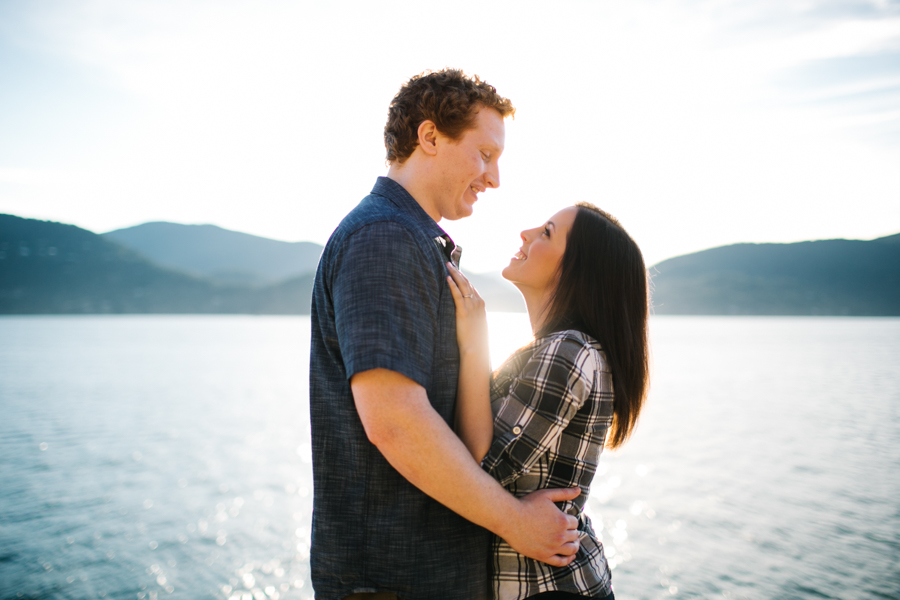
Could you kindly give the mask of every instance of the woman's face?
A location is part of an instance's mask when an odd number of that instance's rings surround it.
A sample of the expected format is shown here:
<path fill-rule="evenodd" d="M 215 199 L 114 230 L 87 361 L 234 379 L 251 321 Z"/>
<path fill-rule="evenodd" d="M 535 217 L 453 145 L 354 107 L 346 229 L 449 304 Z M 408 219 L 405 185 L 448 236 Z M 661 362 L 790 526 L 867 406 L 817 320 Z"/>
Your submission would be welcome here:
<path fill-rule="evenodd" d="M 502 271 L 502 276 L 513 283 L 522 290 L 528 289 L 542 295 L 556 287 L 557 271 L 565 249 L 568 234 L 574 222 L 578 209 L 572 206 L 555 213 L 544 225 L 523 231 L 520 236 L 523 241 L 521 248 L 511 260 L 509 265 Z"/>

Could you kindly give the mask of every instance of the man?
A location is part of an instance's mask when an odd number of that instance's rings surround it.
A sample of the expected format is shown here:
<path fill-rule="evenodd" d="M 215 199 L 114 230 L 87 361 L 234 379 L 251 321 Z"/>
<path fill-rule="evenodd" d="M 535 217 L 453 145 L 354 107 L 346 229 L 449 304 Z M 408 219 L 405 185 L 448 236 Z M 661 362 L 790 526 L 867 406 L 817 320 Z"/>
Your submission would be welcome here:
<path fill-rule="evenodd" d="M 333 232 L 320 261 L 313 294 L 310 393 L 315 494 L 311 556 L 312 578 L 317 600 L 352 598 L 399 598 L 403 600 L 476 600 L 489 597 L 489 530 L 500 536 L 519 552 L 555 565 L 568 564 L 577 550 L 577 520 L 560 512 L 552 502 L 574 498 L 578 490 L 544 490 L 518 500 L 509 494 L 477 465 L 452 430 L 459 364 L 453 300 L 446 282 L 446 262 L 458 258 L 459 250 L 436 222 L 470 215 L 481 191 L 500 186 L 498 162 L 504 146 L 504 118 L 515 113 L 512 104 L 487 83 L 450 69 L 411 78 L 391 102 L 385 134 L 389 172 Z"/>

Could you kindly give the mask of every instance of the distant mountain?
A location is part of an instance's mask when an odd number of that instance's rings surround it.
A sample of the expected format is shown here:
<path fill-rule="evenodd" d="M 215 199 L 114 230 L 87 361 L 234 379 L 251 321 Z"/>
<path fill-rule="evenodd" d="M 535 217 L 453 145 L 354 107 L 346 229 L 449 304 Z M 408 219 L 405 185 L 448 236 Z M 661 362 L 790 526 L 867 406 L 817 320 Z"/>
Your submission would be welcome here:
<path fill-rule="evenodd" d="M 836 239 L 785 244 L 738 244 L 716 248 L 663 261 L 652 268 L 654 313 L 659 314 L 737 315 L 821 315 L 900 316 L 900 234 L 869 241 Z"/>
<path fill-rule="evenodd" d="M 322 247 L 315 244 L 278 242 L 213 227 L 152 223 L 100 236 L 71 225 L 0 215 L 0 314 L 109 313 L 188 313 L 309 314 L 315 264 Z M 827 240 L 786 244 L 740 244 L 712 249 L 663 261 L 652 268 L 654 313 L 658 314 L 739 315 L 849 315 L 900 316 L 900 233 L 872 241 Z M 517 290 L 497 274 L 467 274 L 492 311 L 524 311 L 524 304 Z M 162 266 L 146 254 L 160 255 L 169 262 Z M 118 236 L 131 240 L 129 248 L 113 240 Z M 266 251 L 278 265 L 265 267 Z M 190 248 L 199 248 L 202 259 L 191 256 Z M 222 273 L 244 273 L 239 277 Z M 169 239 L 162 233 L 175 232 Z"/>
<path fill-rule="evenodd" d="M 186 274 L 159 267 L 133 251 L 91 232 L 71 225 L 0 215 L 0 314 L 142 313 L 294 313 L 309 309 L 309 299 L 301 290 L 293 297 L 267 295 L 265 289 L 221 285 Z"/>
<path fill-rule="evenodd" d="M 0 314 L 195 313 L 309 314 L 314 275 L 311 271 L 265 286 L 221 282 L 163 267 L 141 254 L 114 241 L 111 235 L 99 235 L 71 225 L 0 215 Z M 485 298 L 490 309 L 497 311 L 525 310 L 517 290 L 496 275 L 474 275 L 470 277 Z M 316 261 L 321 247 L 314 244 L 296 245 L 219 230 L 240 243 L 253 239 L 245 248 L 255 244 L 262 248 L 268 242 L 291 247 L 290 251 L 313 248 Z M 262 276 L 245 278 L 257 282 Z M 191 263 L 190 256 L 180 262 Z M 272 278 L 277 269 L 269 269 Z M 266 270 L 258 267 L 257 274 Z"/>
<path fill-rule="evenodd" d="M 494 312 L 526 312 L 526 306 L 522 295 L 513 284 L 502 278 L 501 273 L 486 273 L 482 274 L 463 272 L 484 300 L 487 310 Z M 465 266 L 464 261 L 461 266 Z"/>
<path fill-rule="evenodd" d="M 245 285 L 264 285 L 278 283 L 316 270 L 322 246 L 309 242 L 283 242 L 225 229 L 212 225 L 187 225 L 163 222 L 152 222 L 103 234 L 104 238 L 118 243 L 142 255 L 158 265 L 221 283 Z"/>
<path fill-rule="evenodd" d="M 312 292 L 315 277 L 315 273 L 307 273 L 300 276 L 286 280 L 277 284 L 256 290 L 256 314 L 310 314 Z"/>

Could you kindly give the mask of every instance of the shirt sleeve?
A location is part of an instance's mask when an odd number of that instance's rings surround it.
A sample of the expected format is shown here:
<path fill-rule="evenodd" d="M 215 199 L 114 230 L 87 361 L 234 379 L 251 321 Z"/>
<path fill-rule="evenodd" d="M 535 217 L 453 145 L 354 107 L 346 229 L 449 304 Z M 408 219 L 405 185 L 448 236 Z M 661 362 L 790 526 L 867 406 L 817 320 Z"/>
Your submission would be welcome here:
<path fill-rule="evenodd" d="M 387 221 L 369 224 L 351 235 L 342 243 L 340 255 L 334 263 L 331 286 L 338 342 L 348 380 L 356 373 L 378 368 L 388 369 L 404 375 L 426 388 L 430 387 L 440 292 L 429 260 L 408 229 L 398 223 Z"/>
<path fill-rule="evenodd" d="M 500 400 L 494 422 L 494 439 L 490 449 L 482 462 L 482 467 L 505 487 L 529 471 L 541 457 L 556 446 L 561 434 L 591 393 L 596 366 L 593 357 L 584 345 L 574 339 L 556 338 L 539 348 L 509 385 L 509 394 Z"/>

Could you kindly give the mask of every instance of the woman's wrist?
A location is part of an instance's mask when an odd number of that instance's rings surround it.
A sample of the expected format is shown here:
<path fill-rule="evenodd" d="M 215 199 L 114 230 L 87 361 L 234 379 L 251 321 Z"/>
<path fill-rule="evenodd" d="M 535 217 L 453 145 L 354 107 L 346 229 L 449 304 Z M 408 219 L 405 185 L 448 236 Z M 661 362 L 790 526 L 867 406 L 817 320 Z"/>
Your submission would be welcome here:
<path fill-rule="evenodd" d="M 474 344 L 463 345 L 459 346 L 460 359 L 466 358 L 473 359 L 483 359 L 489 357 L 489 350 L 487 344 L 481 343 L 472 343 Z"/>

